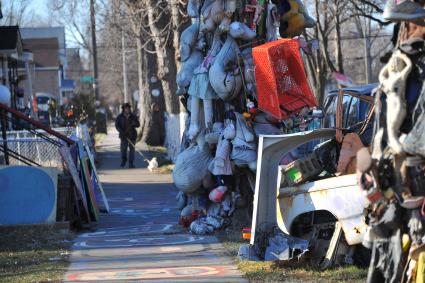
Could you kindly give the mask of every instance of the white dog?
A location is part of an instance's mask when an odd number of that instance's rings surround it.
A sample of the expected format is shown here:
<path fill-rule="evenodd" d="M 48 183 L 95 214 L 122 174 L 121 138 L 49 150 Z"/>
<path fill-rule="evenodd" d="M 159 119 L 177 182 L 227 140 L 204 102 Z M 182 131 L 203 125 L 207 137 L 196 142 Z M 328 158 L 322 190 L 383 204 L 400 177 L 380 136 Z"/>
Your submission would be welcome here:
<path fill-rule="evenodd" d="M 150 172 L 152 172 L 154 170 L 158 168 L 158 164 L 157 159 L 156 157 L 153 157 L 152 160 L 147 160 L 149 164 L 148 167 L 147 167 Z"/>

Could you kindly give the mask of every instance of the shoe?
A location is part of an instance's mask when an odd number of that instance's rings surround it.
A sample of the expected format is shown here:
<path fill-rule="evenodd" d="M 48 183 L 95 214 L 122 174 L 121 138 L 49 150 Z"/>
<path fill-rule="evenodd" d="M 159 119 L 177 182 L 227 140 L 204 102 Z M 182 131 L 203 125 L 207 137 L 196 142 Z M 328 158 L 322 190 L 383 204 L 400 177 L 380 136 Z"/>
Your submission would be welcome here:
<path fill-rule="evenodd" d="M 410 0 L 388 0 L 386 3 L 383 15 L 383 19 L 391 21 L 413 21 L 418 20 L 425 19 L 425 9 L 418 4 Z"/>
<path fill-rule="evenodd" d="M 121 168 L 125 167 L 126 162 L 124 161 L 122 161 L 120 165 Z"/>
<path fill-rule="evenodd" d="M 135 165 L 133 164 L 129 164 L 129 168 L 135 168 Z"/>

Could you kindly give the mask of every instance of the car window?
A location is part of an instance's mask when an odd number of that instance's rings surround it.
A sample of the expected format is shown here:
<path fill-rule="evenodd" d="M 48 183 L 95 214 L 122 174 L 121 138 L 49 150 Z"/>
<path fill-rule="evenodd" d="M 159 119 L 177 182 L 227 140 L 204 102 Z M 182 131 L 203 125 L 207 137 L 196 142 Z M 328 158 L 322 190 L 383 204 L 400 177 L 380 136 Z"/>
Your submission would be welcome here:
<path fill-rule="evenodd" d="M 356 124 L 361 121 L 358 121 L 359 113 L 358 114 L 359 104 L 359 99 L 355 97 L 353 97 L 350 105 L 347 120 L 347 125 L 344 126 L 349 127 L 350 127 Z"/>
<path fill-rule="evenodd" d="M 333 128 L 337 125 L 335 125 L 336 117 L 336 109 L 337 103 L 336 105 L 337 97 L 338 96 L 331 96 L 328 98 L 327 107 L 325 111 L 325 115 L 324 128 Z"/>
<path fill-rule="evenodd" d="M 38 97 L 37 99 L 37 103 L 40 104 L 47 104 L 49 100 L 49 97 Z"/>

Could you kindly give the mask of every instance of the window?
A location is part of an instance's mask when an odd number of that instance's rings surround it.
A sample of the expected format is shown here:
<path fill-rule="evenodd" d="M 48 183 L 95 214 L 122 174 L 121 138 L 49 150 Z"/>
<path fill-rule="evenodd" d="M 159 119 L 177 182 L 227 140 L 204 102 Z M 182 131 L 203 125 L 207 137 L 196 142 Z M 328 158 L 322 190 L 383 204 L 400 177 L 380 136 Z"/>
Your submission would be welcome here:
<path fill-rule="evenodd" d="M 324 128 L 333 128 L 337 125 L 335 125 L 336 117 L 336 109 L 337 103 L 336 105 L 337 96 L 333 95 L 334 96 L 329 96 L 328 100 L 326 104 L 325 113 Z"/>
<path fill-rule="evenodd" d="M 350 127 L 358 123 L 359 122 L 358 119 L 359 115 L 358 111 L 359 107 L 359 99 L 355 97 L 353 97 L 351 101 L 350 107 L 348 113 L 347 122 L 345 126 L 346 127 Z"/>

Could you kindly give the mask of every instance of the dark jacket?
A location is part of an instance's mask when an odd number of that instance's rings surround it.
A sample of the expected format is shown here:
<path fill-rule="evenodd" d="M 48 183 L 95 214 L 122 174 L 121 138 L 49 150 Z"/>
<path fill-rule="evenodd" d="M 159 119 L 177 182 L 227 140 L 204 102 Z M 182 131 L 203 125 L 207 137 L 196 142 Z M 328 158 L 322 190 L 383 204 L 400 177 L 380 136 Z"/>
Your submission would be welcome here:
<path fill-rule="evenodd" d="M 120 139 L 128 138 L 132 141 L 135 141 L 137 136 L 136 128 L 140 127 L 140 123 L 138 117 L 131 113 L 128 118 L 125 116 L 123 112 L 117 116 L 115 123 L 115 126 L 119 134 Z"/>

